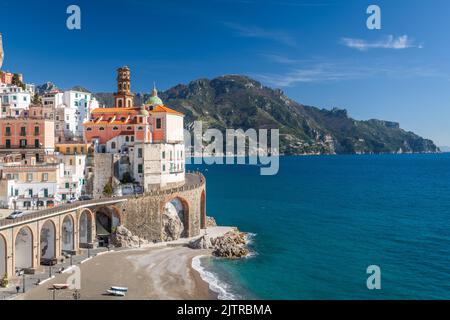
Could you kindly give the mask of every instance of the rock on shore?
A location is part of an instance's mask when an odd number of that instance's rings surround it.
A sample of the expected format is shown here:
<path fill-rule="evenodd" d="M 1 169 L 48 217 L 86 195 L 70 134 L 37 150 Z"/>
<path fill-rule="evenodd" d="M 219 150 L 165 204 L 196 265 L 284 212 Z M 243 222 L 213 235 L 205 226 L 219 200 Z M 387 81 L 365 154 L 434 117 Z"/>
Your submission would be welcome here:
<path fill-rule="evenodd" d="M 246 233 L 239 231 L 237 228 L 219 237 L 213 238 L 207 235 L 202 236 L 198 239 L 194 240 L 189 243 L 189 247 L 197 249 L 211 249 L 213 250 L 212 254 L 217 257 L 230 258 L 228 259 L 241 258 L 246 256 L 249 254 L 249 250 L 247 248 Z"/>
<path fill-rule="evenodd" d="M 207 229 L 209 227 L 216 227 L 217 225 L 215 218 L 210 216 L 207 216 L 206 221 L 206 225 Z"/>
<path fill-rule="evenodd" d="M 116 228 L 116 231 L 112 234 L 111 239 L 112 244 L 117 247 L 131 248 L 135 248 L 140 246 L 138 245 L 148 244 L 148 241 L 146 239 L 142 239 L 135 235 L 125 227 L 121 225 Z"/>

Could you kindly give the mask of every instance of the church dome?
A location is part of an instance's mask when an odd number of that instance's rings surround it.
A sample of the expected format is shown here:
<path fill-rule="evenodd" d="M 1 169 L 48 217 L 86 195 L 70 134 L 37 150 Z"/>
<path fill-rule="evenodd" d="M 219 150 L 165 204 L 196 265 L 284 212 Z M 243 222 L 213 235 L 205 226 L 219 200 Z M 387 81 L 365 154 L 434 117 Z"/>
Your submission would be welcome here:
<path fill-rule="evenodd" d="M 146 104 L 150 105 L 151 106 L 160 106 L 164 105 L 162 100 L 158 97 L 158 93 L 156 88 L 155 85 L 152 91 L 151 96 L 147 101 Z"/>

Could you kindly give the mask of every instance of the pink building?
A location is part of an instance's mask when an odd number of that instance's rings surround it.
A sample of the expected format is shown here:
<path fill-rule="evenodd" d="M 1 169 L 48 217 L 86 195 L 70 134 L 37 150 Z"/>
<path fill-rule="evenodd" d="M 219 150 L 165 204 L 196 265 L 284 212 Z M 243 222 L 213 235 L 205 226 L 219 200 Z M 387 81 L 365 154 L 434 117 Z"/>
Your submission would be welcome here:
<path fill-rule="evenodd" d="M 47 154 L 54 151 L 54 122 L 46 119 L 30 118 L 20 117 L 22 118 L 0 118 L 0 153 L 20 153 L 24 157 L 27 155 L 34 155 L 38 153 L 43 153 Z"/>

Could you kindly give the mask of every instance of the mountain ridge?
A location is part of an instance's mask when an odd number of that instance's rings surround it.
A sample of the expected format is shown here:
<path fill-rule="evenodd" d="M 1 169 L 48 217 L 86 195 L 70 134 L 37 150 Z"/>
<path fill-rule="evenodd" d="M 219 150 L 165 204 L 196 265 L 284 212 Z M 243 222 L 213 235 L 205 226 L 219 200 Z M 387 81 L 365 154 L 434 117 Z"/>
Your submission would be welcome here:
<path fill-rule="evenodd" d="M 158 94 L 166 105 L 185 114 L 185 128 L 191 128 L 194 121 L 203 120 L 203 128 L 212 127 L 223 131 L 227 128 L 240 129 L 246 130 L 250 128 L 259 129 L 280 129 L 280 151 L 284 154 L 344 154 L 367 153 L 413 153 L 440 152 L 439 148 L 430 139 L 425 139 L 412 132 L 401 129 L 400 123 L 391 121 L 374 119 L 364 120 L 356 120 L 350 117 L 345 109 L 327 109 L 304 105 L 293 100 L 286 96 L 282 90 L 270 88 L 251 78 L 241 75 L 224 75 L 212 79 L 202 78 L 192 81 L 187 84 L 179 84 Z M 110 107 L 113 103 L 112 93 L 98 93 L 94 95 L 100 102 Z M 137 93 L 135 97 L 135 105 L 140 105 L 149 98 L 149 94 Z"/>

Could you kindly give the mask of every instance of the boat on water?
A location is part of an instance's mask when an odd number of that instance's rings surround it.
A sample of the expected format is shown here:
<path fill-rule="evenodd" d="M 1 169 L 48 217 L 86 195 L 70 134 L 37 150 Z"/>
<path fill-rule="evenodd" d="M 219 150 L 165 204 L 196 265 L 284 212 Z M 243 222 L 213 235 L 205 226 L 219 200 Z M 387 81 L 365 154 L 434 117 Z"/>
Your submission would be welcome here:
<path fill-rule="evenodd" d="M 111 290 L 112 289 L 106 291 L 106 292 L 111 295 L 116 296 L 125 296 L 126 294 L 127 293 L 123 291 Z"/>

